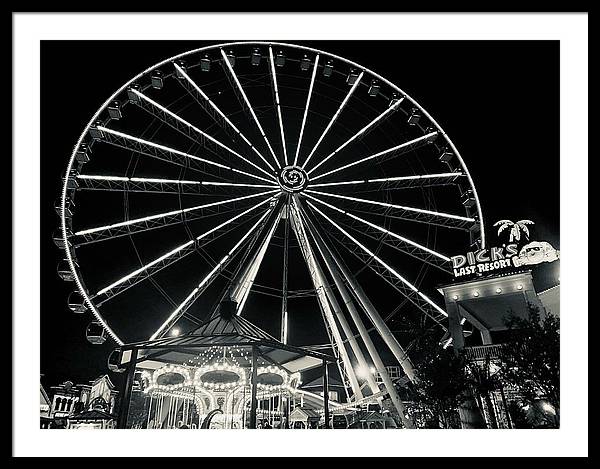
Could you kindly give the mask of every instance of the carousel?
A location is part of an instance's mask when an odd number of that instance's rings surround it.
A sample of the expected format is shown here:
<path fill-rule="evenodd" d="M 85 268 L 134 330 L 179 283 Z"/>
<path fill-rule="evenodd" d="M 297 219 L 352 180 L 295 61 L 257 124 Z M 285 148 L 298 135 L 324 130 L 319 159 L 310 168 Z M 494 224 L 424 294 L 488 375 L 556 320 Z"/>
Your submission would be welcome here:
<path fill-rule="evenodd" d="M 236 304 L 225 300 L 206 323 L 184 335 L 125 345 L 115 350 L 108 361 L 112 371 L 127 372 L 119 421 L 120 428 L 178 429 L 215 428 L 230 429 L 253 428 L 289 428 L 289 416 L 304 400 L 306 392 L 299 389 L 301 382 L 301 373 L 317 368 L 322 371 L 323 393 L 317 395 L 323 407 L 318 411 L 324 416 L 329 414 L 328 364 L 335 361 L 334 357 L 309 349 L 285 345 L 245 319 L 235 314 Z"/>
<path fill-rule="evenodd" d="M 251 390 L 248 370 L 241 364 L 250 362 L 250 351 L 234 346 L 213 346 L 201 352 L 186 365 L 166 365 L 153 371 L 145 370 L 141 373 L 142 392 L 148 396 L 147 428 L 246 428 L 250 408 Z M 300 382 L 299 372 L 291 373 L 281 366 L 275 365 L 262 365 L 257 368 L 257 397 L 258 401 L 257 418 L 264 426 L 281 427 L 283 418 L 289 414 L 289 406 Z"/>

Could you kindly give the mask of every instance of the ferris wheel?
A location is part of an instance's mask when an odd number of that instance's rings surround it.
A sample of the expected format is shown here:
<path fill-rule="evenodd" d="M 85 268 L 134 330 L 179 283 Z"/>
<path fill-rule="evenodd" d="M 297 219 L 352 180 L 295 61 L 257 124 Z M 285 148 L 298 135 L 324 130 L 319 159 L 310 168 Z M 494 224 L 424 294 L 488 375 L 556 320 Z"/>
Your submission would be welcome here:
<path fill-rule="evenodd" d="M 56 205 L 61 227 L 53 238 L 65 255 L 58 274 L 76 285 L 68 303 L 72 311 L 94 315 L 86 333 L 91 343 L 102 343 L 109 337 L 118 344 L 188 331 L 209 317 L 212 303 L 228 297 L 239 315 L 246 315 L 252 294 L 268 297 L 278 305 L 261 316 L 284 344 L 293 341 L 293 302 L 298 298 L 315 298 L 330 345 L 337 357 L 344 382 L 360 397 L 357 369 L 373 363 L 389 386 L 377 348 L 369 334 L 374 329 L 411 378 L 413 372 L 406 351 L 387 325 L 390 317 L 408 311 L 445 330 L 446 314 L 435 294 L 436 278 L 448 279 L 452 269 L 449 253 L 458 246 L 485 245 L 482 211 L 473 181 L 459 151 L 433 117 L 402 89 L 370 69 L 334 54 L 304 46 L 270 42 L 237 42 L 210 46 L 182 53 L 149 67 L 118 89 L 94 114 L 79 137 L 66 169 L 61 196 Z M 381 312 L 381 295 L 395 308 Z M 301 286 L 293 277 L 303 271 L 307 283 Z"/>

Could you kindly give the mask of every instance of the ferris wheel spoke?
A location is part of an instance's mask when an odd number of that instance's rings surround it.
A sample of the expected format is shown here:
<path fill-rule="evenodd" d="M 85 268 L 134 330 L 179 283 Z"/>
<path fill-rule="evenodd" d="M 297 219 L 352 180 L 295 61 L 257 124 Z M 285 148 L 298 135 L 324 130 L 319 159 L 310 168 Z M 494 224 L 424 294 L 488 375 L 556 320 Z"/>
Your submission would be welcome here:
<path fill-rule="evenodd" d="M 198 143 L 203 147 L 211 151 L 218 156 L 220 152 L 225 151 L 238 158 L 275 181 L 275 179 L 273 175 L 231 148 L 203 131 L 176 114 L 137 90 L 133 88 L 130 90 L 138 99 L 133 101 L 136 105 L 145 110 L 192 140 Z"/>
<path fill-rule="evenodd" d="M 278 190 L 271 190 L 255 194 L 249 195 L 210 203 L 173 211 L 165 212 L 112 224 L 79 231 L 74 233 L 75 236 L 79 237 L 84 241 L 79 243 L 80 244 L 114 238 L 119 236 L 128 235 L 137 232 L 161 228 L 168 225 L 176 224 L 201 218 L 206 217 L 208 213 L 214 213 L 219 210 L 222 206 L 249 199 L 274 194 Z"/>
<path fill-rule="evenodd" d="M 385 159 L 390 159 L 412 151 L 435 140 L 439 132 L 435 131 L 401 144 L 355 161 L 316 176 L 310 179 L 314 181 L 327 176 L 363 163 L 372 160 L 379 158 L 381 162 Z"/>
<path fill-rule="evenodd" d="M 222 62 L 233 80 L 235 85 L 248 109 L 272 156 L 278 168 L 282 168 L 266 135 L 246 94 L 225 52 L 221 48 Z"/>
<path fill-rule="evenodd" d="M 275 67 L 275 63 L 272 48 L 273 47 L 269 46 L 269 61 L 270 65 L 271 77 L 276 107 L 281 140 L 283 152 L 285 165 L 288 166 L 288 158 L 286 142 L 283 123 L 280 100 L 279 91 L 276 72 Z"/>
<path fill-rule="evenodd" d="M 383 189 L 394 189 L 417 188 L 441 185 L 450 185 L 456 183 L 457 179 L 466 176 L 461 172 L 448 172 L 446 173 L 439 173 L 420 175 L 402 176 L 385 178 L 363 179 L 314 184 L 310 183 L 307 186 L 312 188 L 321 187 L 351 186 L 354 191 L 354 186 L 368 184 L 379 184 L 374 190 Z"/>
<path fill-rule="evenodd" d="M 312 190 L 305 190 L 308 193 L 350 201 L 364 204 L 374 207 L 375 213 L 384 214 L 411 221 L 420 222 L 452 228 L 467 230 L 476 221 L 474 218 L 412 207 L 405 206 L 355 197 Z"/>
<path fill-rule="evenodd" d="M 214 181 L 184 180 L 178 180 L 154 178 L 131 177 L 96 175 L 80 175 L 76 176 L 79 181 L 79 190 L 120 191 L 156 193 L 199 194 L 206 195 L 207 187 L 226 187 L 249 188 L 253 189 L 258 188 L 265 188 L 276 189 L 278 186 L 267 184 L 234 183 Z"/>
<path fill-rule="evenodd" d="M 235 285 L 232 290 L 231 297 L 238 304 L 237 315 L 241 315 L 250 292 L 270 243 L 281 219 L 284 207 L 282 206 L 272 224 L 265 238 L 262 242 L 254 255 L 240 276 L 238 281 L 236 278 Z"/>
<path fill-rule="evenodd" d="M 359 247 L 345 240 L 335 239 L 335 242 L 343 246 L 349 252 L 392 287 L 401 294 L 424 314 L 431 319 L 444 330 L 446 330 L 447 313 L 421 291 L 414 291 L 408 287 L 392 272 L 378 262 L 373 263 L 369 254 L 359 249 Z"/>
<path fill-rule="evenodd" d="M 383 232 L 375 228 L 362 226 L 357 223 L 345 223 L 341 222 L 341 225 L 369 238 L 375 242 L 380 243 L 397 251 L 410 256 L 419 261 L 432 266 L 448 274 L 452 274 L 451 264 L 435 256 L 416 248 L 402 240 L 401 240 L 387 232 Z"/>
<path fill-rule="evenodd" d="M 344 99 L 335 113 L 328 123 L 326 127 L 314 146 L 302 166 L 304 170 L 320 144 L 323 140 L 335 122 L 350 99 L 356 89 L 359 85 L 364 74 L 365 73 L 361 71 L 361 72 L 352 86 Z"/>
<path fill-rule="evenodd" d="M 421 261 L 434 266 L 446 272 L 451 273 L 451 269 L 449 264 L 451 260 L 449 257 L 412 240 L 371 222 L 365 219 L 310 195 L 306 194 L 308 198 L 350 218 L 361 223 L 360 229 L 354 228 L 373 239 L 381 241 L 386 245 L 390 246 Z M 366 225 L 366 228 L 361 225 Z"/>
<path fill-rule="evenodd" d="M 264 223 L 267 217 L 272 211 L 273 207 L 270 207 L 259 219 L 213 268 L 175 309 L 150 338 L 150 341 L 162 336 L 165 333 L 181 318 L 195 301 L 206 289 L 218 275 L 222 269 L 224 269 L 234 257 L 240 247 L 246 243 L 251 235 L 253 235 L 259 226 Z"/>
<path fill-rule="evenodd" d="M 374 129 L 376 125 L 382 122 L 394 112 L 398 109 L 404 98 L 400 98 L 390 105 L 386 110 L 357 132 L 331 153 L 320 161 L 311 169 L 306 173 L 309 175 L 355 140 L 360 137 L 364 136 L 368 132 Z"/>
<path fill-rule="evenodd" d="M 201 172 L 215 177 L 214 174 L 205 171 L 208 166 L 225 170 L 240 174 L 269 183 L 273 183 L 273 179 L 269 179 L 241 170 L 178 150 L 156 143 L 102 126 L 95 127 L 102 135 L 96 139 L 115 146 L 143 154 Z"/>
<path fill-rule="evenodd" d="M 295 167 L 297 164 L 300 150 L 305 127 L 307 120 L 308 112 L 310 104 L 316 76 L 320 54 L 316 54 L 308 92 L 304 113 L 297 144 L 295 156 L 293 164 Z"/>
<path fill-rule="evenodd" d="M 274 168 L 258 150 L 233 123 L 208 96 L 202 90 L 189 76 L 183 68 L 176 63 L 174 63 L 174 67 L 176 68 L 178 75 L 184 79 L 179 80 L 179 82 L 194 98 L 211 116 L 220 126 L 226 129 L 228 128 L 221 123 L 226 123 L 244 142 L 255 153 L 259 156 L 264 163 L 268 166 L 271 171 L 275 172 Z M 207 109 L 206 104 L 210 105 Z"/>
<path fill-rule="evenodd" d="M 154 274 L 175 263 L 193 252 L 198 248 L 202 248 L 246 222 L 249 219 L 240 220 L 244 217 L 270 201 L 271 200 L 267 199 L 247 209 L 235 216 L 207 231 L 187 242 L 180 245 L 119 279 L 107 286 L 101 289 L 92 297 L 95 301 L 96 305 L 99 306 L 142 281 L 153 276 Z"/>
<path fill-rule="evenodd" d="M 346 248 L 366 265 L 377 273 L 385 280 L 429 317 L 438 323 L 441 323 L 447 315 L 445 311 L 419 289 L 373 252 L 369 249 L 313 204 L 309 201 L 306 202 L 313 210 L 324 218 L 347 238 L 350 242 L 333 237 L 337 242 L 342 244 Z M 373 259 L 375 263 L 371 262 Z"/>

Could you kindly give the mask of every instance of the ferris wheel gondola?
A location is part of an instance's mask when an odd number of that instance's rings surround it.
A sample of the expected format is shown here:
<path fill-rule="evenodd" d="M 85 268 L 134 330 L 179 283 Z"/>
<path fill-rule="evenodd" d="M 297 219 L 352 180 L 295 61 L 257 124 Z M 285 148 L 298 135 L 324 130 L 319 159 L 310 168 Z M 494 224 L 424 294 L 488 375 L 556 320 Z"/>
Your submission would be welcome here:
<path fill-rule="evenodd" d="M 86 337 L 88 341 L 92 344 L 96 345 L 100 345 L 104 343 L 107 339 L 107 335 L 105 330 L 101 323 L 97 321 L 93 321 L 88 324 L 86 331 Z"/>

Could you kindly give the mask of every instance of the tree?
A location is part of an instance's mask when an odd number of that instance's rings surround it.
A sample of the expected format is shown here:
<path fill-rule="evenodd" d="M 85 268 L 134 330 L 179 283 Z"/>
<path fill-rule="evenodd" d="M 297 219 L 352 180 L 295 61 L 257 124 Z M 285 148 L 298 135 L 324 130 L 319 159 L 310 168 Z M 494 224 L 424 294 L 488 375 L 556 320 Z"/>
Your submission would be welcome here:
<path fill-rule="evenodd" d="M 469 387 L 469 380 L 465 367 L 465 357 L 461 354 L 457 354 L 451 349 L 443 349 L 432 335 L 428 335 L 420 340 L 421 355 L 416 368 L 417 380 L 414 386 L 414 396 L 416 402 L 426 408 L 432 416 L 433 426 L 440 428 L 451 428 L 459 426 L 458 408 L 467 398 Z"/>
<path fill-rule="evenodd" d="M 528 420 L 526 411 L 521 404 L 515 401 L 509 401 L 507 407 L 511 419 L 512 427 L 516 429 L 528 429 L 532 428 L 531 422 Z"/>
<path fill-rule="evenodd" d="M 500 374 L 503 382 L 513 388 L 521 398 L 526 407 L 535 411 L 537 419 L 542 415 L 548 426 L 559 427 L 560 409 L 560 339 L 559 318 L 551 314 L 546 315 L 541 320 L 539 307 L 530 304 L 528 318 L 522 318 L 511 316 L 507 319 L 506 323 L 511 332 L 506 345 L 502 350 L 500 366 Z"/>

